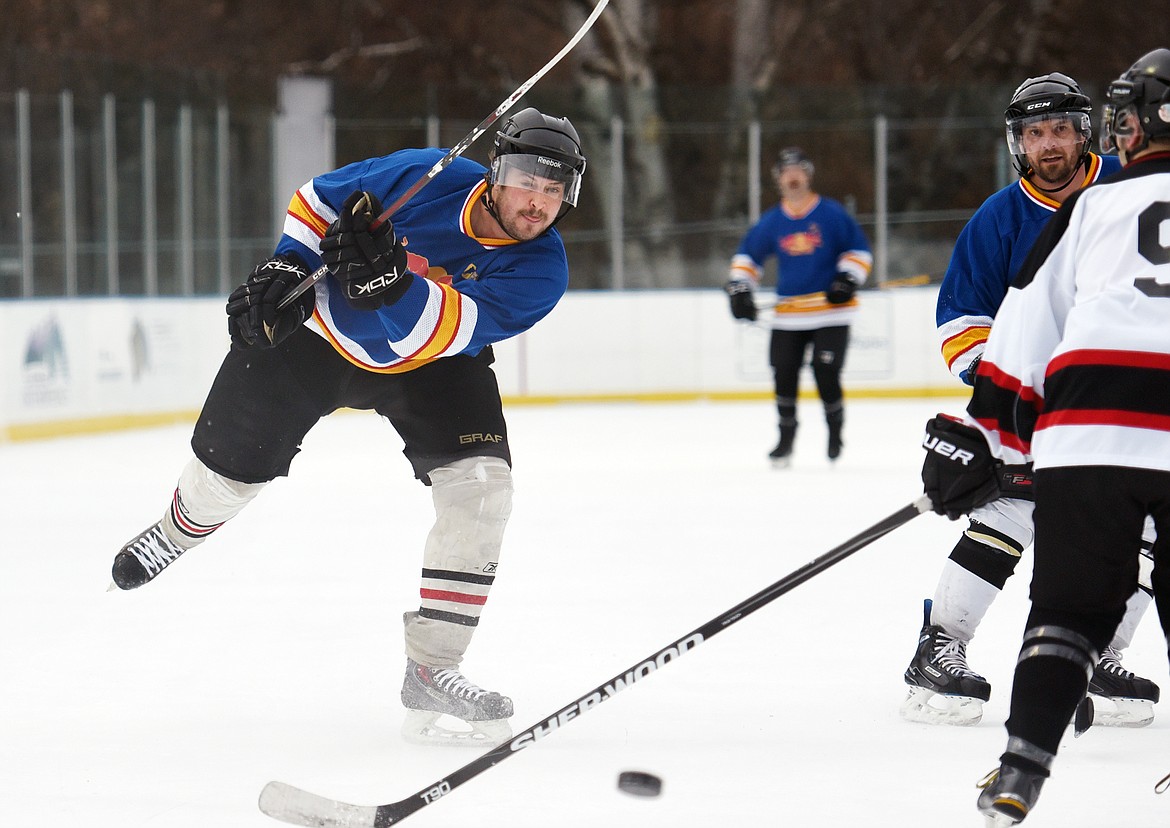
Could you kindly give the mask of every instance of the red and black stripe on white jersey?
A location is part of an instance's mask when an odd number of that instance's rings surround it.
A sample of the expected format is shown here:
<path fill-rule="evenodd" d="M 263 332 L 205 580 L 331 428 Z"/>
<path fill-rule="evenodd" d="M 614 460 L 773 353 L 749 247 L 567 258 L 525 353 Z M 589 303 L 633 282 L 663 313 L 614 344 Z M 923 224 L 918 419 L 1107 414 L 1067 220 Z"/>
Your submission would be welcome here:
<path fill-rule="evenodd" d="M 1037 468 L 1076 465 L 1109 465 L 1170 471 L 1170 247 L 1161 228 L 1170 226 L 1170 152 L 1143 157 L 1105 182 L 1075 194 L 1056 213 L 1036 243 L 996 317 L 968 409 L 968 419 L 983 430 L 999 456 L 1010 464 L 1033 459 Z"/>

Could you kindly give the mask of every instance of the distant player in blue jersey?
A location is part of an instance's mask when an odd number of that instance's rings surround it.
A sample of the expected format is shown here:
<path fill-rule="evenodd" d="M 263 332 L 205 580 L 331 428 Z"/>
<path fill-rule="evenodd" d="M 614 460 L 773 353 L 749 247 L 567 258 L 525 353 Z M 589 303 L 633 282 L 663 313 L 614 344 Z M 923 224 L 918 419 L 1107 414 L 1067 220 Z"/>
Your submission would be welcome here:
<path fill-rule="evenodd" d="M 780 192 L 780 203 L 765 211 L 743 239 L 732 261 L 726 289 L 734 318 L 752 321 L 758 319 L 754 295 L 768 257 L 777 256 L 777 298 L 771 323 L 770 362 L 774 372 L 775 398 L 779 416 L 780 440 L 769 456 L 778 468 L 789 464 L 796 432 L 799 376 L 811 345 L 811 365 L 828 427 L 828 458 L 835 461 L 841 453 L 844 409 L 840 377 L 848 344 L 850 324 L 859 306 L 854 291 L 865 282 L 872 267 L 872 255 L 862 230 L 841 204 L 812 191 L 813 163 L 796 147 L 781 151 L 772 173 Z"/>
<path fill-rule="evenodd" d="M 1016 90 L 1005 113 L 1006 139 L 1020 179 L 989 197 L 961 231 L 938 296 L 936 317 L 942 352 L 951 372 L 968 384 L 973 383 L 993 321 L 1015 276 L 1049 219 L 1068 197 L 1121 168 L 1118 159 L 1091 153 L 1091 101 L 1070 76 L 1054 73 L 1025 80 Z M 1032 500 L 1007 495 L 970 512 L 970 524 L 945 563 L 932 600 L 927 601 L 917 651 L 903 678 L 910 687 L 901 714 L 912 721 L 966 725 L 977 723 L 990 696 L 990 683 L 967 666 L 966 646 L 1033 539 Z M 1120 659 L 1151 599 L 1150 560 L 1143 556 L 1141 587 L 1134 595 L 1113 644 L 1102 655 L 1089 689 L 1099 699 L 1097 723 L 1136 726 L 1150 723 L 1160 689 L 1152 682 L 1122 668 Z M 1144 544 L 1147 557 L 1153 538 L 1152 523 Z"/>
<path fill-rule="evenodd" d="M 420 607 L 405 617 L 406 674 L 400 697 L 409 712 L 402 732 L 410 739 L 484 745 L 508 738 L 512 700 L 469 682 L 459 670 L 493 583 L 512 496 L 511 457 L 499 391 L 493 369 L 492 344 L 526 331 L 551 311 L 568 287 L 566 251 L 554 226 L 576 204 L 586 163 L 577 132 L 569 121 L 528 108 L 507 119 L 496 135 L 489 168 L 458 157 L 380 226 L 375 217 L 444 158 L 443 149 L 404 150 L 317 176 L 293 195 L 277 248 L 230 297 L 227 306 L 232 344 L 211 389 L 191 439 L 195 456 L 182 472 L 165 515 L 116 554 L 113 579 L 122 590 L 143 585 L 233 517 L 272 479 L 286 475 L 305 435 L 320 418 L 342 407 L 377 411 L 397 430 L 416 477 L 431 488 L 437 518 L 424 549 Z M 285 309 L 280 300 L 324 262 L 330 274 Z M 463 720 L 471 729 L 450 730 L 435 722 L 444 713 Z M 377 519 L 393 523 L 393 509 Z"/>

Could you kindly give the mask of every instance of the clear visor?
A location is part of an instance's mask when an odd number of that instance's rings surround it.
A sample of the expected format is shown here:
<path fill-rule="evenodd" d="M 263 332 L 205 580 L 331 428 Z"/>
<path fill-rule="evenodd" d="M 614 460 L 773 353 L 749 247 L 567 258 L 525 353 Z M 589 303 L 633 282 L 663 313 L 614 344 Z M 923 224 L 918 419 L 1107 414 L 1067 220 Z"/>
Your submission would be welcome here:
<path fill-rule="evenodd" d="M 1113 103 L 1107 103 L 1103 107 L 1102 116 L 1100 144 L 1102 152 L 1106 154 L 1116 154 L 1118 150 L 1118 136 L 1128 136 L 1133 134 L 1136 123 L 1136 109 L 1131 105 L 1119 106 Z"/>
<path fill-rule="evenodd" d="M 564 162 L 547 156 L 524 154 L 506 154 L 493 159 L 491 170 L 493 184 L 522 189 L 544 194 L 571 206 L 576 207 L 581 184 L 581 174 Z"/>
<path fill-rule="evenodd" d="M 1007 126 L 1007 141 L 1010 152 L 1014 155 L 1026 155 L 1041 150 L 1075 145 L 1086 140 L 1091 133 L 1089 113 L 1077 112 L 1060 112 L 1037 115 L 1013 120 Z"/>

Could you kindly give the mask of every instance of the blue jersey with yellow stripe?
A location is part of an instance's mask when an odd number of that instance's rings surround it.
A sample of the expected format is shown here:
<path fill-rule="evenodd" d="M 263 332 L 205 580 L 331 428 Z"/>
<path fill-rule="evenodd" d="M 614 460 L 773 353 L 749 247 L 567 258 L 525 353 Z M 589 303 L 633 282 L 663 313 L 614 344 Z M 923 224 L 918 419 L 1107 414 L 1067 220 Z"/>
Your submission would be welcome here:
<path fill-rule="evenodd" d="M 568 288 L 568 263 L 560 235 L 553 228 L 530 241 L 476 237 L 471 226 L 471 209 L 486 191 L 483 165 L 458 157 L 400 208 L 391 219 L 395 232 L 408 252 L 408 268 L 417 275 L 401 299 L 376 311 L 358 311 L 349 306 L 337 281 L 330 275 L 316 283 L 316 308 L 307 326 L 328 340 L 342 356 L 365 370 L 393 373 L 414 369 L 435 359 L 460 354 L 476 355 L 486 346 L 524 332 L 551 311 Z M 295 253 L 313 270 L 320 266 L 319 243 L 347 196 L 359 189 L 374 194 L 387 206 L 430 170 L 446 153 L 441 149 L 409 149 L 352 164 L 316 177 L 299 189 L 290 202 L 277 253 Z"/>
<path fill-rule="evenodd" d="M 936 307 L 936 322 L 943 356 L 951 372 L 967 384 L 973 383 L 968 370 L 976 359 L 982 355 L 992 322 L 1012 282 L 1045 224 L 1060 205 L 1023 178 L 988 197 L 962 230 L 954 248 L 948 269 L 941 284 Z M 1084 187 L 1119 170 L 1121 162 L 1115 157 L 1089 153 Z"/>
<path fill-rule="evenodd" d="M 743 238 L 731 262 L 730 279 L 759 283 L 767 258 L 777 256 L 777 299 L 771 324 L 778 329 L 804 330 L 850 323 L 859 305 L 856 297 L 838 305 L 828 304 L 824 293 L 838 273 L 843 273 L 858 286 L 864 284 L 872 267 L 872 255 L 863 231 L 839 202 L 817 195 L 801 210 L 794 210 L 782 203 L 769 208 Z"/>

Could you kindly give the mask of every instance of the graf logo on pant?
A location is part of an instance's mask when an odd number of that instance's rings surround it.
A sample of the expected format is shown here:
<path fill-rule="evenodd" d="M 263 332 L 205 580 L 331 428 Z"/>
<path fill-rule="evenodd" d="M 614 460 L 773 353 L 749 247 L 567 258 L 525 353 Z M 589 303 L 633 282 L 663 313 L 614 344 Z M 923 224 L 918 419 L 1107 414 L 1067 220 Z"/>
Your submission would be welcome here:
<path fill-rule="evenodd" d="M 458 439 L 461 445 L 465 445 L 477 443 L 501 443 L 504 439 L 503 435 L 478 433 L 460 435 Z"/>

